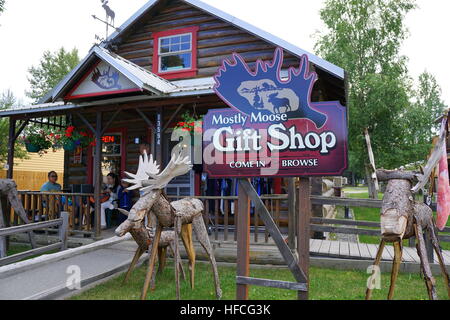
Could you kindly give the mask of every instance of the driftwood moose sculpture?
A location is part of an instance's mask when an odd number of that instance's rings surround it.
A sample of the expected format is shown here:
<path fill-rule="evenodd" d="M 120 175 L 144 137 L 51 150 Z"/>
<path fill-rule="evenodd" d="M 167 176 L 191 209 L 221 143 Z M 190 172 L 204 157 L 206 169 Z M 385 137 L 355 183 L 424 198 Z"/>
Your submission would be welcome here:
<path fill-rule="evenodd" d="M 134 268 L 139 259 L 149 248 L 153 243 L 154 236 L 149 229 L 146 228 L 143 221 L 138 223 L 133 227 L 126 230 L 120 230 L 124 234 L 129 231 L 133 238 L 138 245 L 137 249 L 131 263 L 124 279 L 123 284 L 127 283 Z M 175 231 L 163 231 L 158 245 L 158 261 L 159 259 L 158 273 L 162 273 L 166 264 L 166 259 L 167 249 L 170 248 L 172 252 L 172 256 L 175 257 L 174 243 L 175 243 Z M 181 257 L 178 255 L 179 266 L 182 273 L 183 279 L 185 279 L 185 273 L 182 264 Z M 156 272 L 153 272 L 150 288 L 155 289 L 155 280 Z M 129 213 L 123 209 L 119 209 L 122 213 L 127 214 Z"/>
<path fill-rule="evenodd" d="M 15 181 L 10 179 L 0 179 L 0 200 L 5 196 L 14 211 L 21 219 L 26 224 L 30 223 L 21 201 L 20 202 L 17 187 Z M 0 258 L 6 256 L 6 239 L 0 239 Z M 6 220 L 3 212 L 1 202 L 0 205 L 0 228 L 6 228 Z M 29 239 L 33 249 L 36 246 L 34 236 L 32 232 L 29 232 Z"/>
<path fill-rule="evenodd" d="M 178 201 L 170 202 L 165 195 L 163 190 L 173 178 L 185 174 L 190 171 L 192 167 L 188 157 L 182 157 L 182 150 L 171 153 L 172 157 L 166 168 L 161 173 L 158 166 L 152 156 L 148 157 L 145 153 L 139 160 L 139 166 L 136 174 L 126 173 L 130 178 L 126 181 L 134 185 L 128 189 L 139 189 L 143 193 L 138 201 L 127 214 L 129 218 L 116 229 L 116 235 L 121 236 L 132 230 L 137 235 L 136 230 L 141 230 L 145 216 L 148 216 L 154 236 L 150 249 L 148 270 L 142 292 L 141 299 L 145 299 L 153 274 L 158 248 L 164 228 L 174 228 L 174 243 L 175 251 L 174 255 L 175 265 L 176 293 L 178 299 L 180 299 L 180 290 L 179 275 L 180 271 L 179 244 L 179 238 L 180 234 L 188 256 L 189 263 L 191 287 L 194 288 L 195 261 L 195 253 L 192 243 L 192 229 L 208 256 L 213 270 L 216 296 L 219 300 L 222 296 L 216 262 L 202 214 L 204 209 L 203 203 L 199 199 L 186 198 Z M 138 244 L 147 242 L 138 239 Z M 139 237 L 147 237 L 139 232 Z M 139 253 L 139 248 L 133 261 Z"/>
<path fill-rule="evenodd" d="M 444 261 L 438 238 L 436 225 L 431 207 L 422 202 L 414 201 L 413 195 L 425 186 L 433 170 L 441 158 L 445 157 L 445 165 L 447 160 L 447 154 L 445 146 L 447 128 L 445 120 L 442 125 L 440 138 L 424 170 L 424 175 L 415 172 L 378 170 L 376 173 L 378 180 L 387 182 L 387 187 L 384 194 L 381 212 L 381 242 L 373 265 L 379 266 L 384 248 L 386 243 L 394 243 L 394 258 L 391 276 L 391 282 L 388 297 L 389 301 L 393 298 L 395 286 L 398 275 L 402 257 L 402 241 L 414 237 L 416 238 L 416 247 L 421 263 L 421 268 L 430 300 L 437 300 L 435 281 L 432 274 L 423 232 L 428 231 L 432 246 L 437 255 L 449 297 L 450 293 L 449 276 Z M 368 288 L 366 292 L 366 300 L 371 299 L 372 289 Z M 443 170 L 443 174 L 447 176 L 446 183 L 448 188 L 448 170 Z M 417 185 L 413 189 L 413 183 L 418 181 Z"/>

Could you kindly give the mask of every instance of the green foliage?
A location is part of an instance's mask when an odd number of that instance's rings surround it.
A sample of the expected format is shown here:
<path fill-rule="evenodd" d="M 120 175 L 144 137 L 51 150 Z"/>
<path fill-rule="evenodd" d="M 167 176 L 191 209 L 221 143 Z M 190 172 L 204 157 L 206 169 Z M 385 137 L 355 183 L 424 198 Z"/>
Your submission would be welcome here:
<path fill-rule="evenodd" d="M 63 47 L 53 53 L 49 51 L 44 52 L 39 65 L 30 67 L 28 80 L 32 91 L 26 92 L 27 96 L 31 98 L 36 102 L 57 85 L 80 61 L 78 54 L 78 51 L 75 47 L 72 51 L 68 52 Z"/>
<path fill-rule="evenodd" d="M 9 122 L 9 118 L 0 118 L 0 137 L 2 137 L 2 141 L 0 141 L 0 164 L 6 163 L 7 160 L 8 150 Z M 0 110 L 8 109 L 16 104 L 16 99 L 11 91 L 8 90 L 2 93 L 0 97 Z M 16 144 L 14 152 L 15 152 L 15 158 L 26 158 L 26 153 L 20 144 Z"/>
<path fill-rule="evenodd" d="M 89 145 L 94 146 L 95 144 L 95 140 L 92 135 L 89 135 L 86 131 L 77 129 L 73 126 L 66 127 L 67 128 L 54 133 L 49 133 L 49 138 L 53 143 L 54 147 L 59 148 L 66 146 L 67 148 L 73 144 L 75 146 L 80 146 L 84 148 L 88 147 Z"/>
<path fill-rule="evenodd" d="M 5 7 L 5 0 L 0 0 L 0 13 L 4 11 Z"/>
<path fill-rule="evenodd" d="M 378 167 L 393 168 L 415 159 L 420 160 L 415 150 L 409 150 L 408 139 L 405 139 L 409 104 L 411 82 L 408 76 L 405 57 L 401 56 L 399 52 L 403 41 L 408 34 L 403 22 L 405 15 L 415 7 L 415 0 L 327 0 L 324 8 L 320 11 L 320 15 L 328 30 L 323 34 L 319 34 L 315 50 L 326 59 L 342 67 L 349 73 L 349 99 L 348 104 L 350 116 L 349 130 L 350 160 L 350 169 L 357 173 L 362 173 L 368 160 L 363 131 L 368 128 L 371 138 L 375 156 Z"/>
<path fill-rule="evenodd" d="M 345 271 L 310 267 L 310 300 L 364 300 L 367 282 L 369 275 L 364 271 Z M 98 285 L 70 299 L 74 300 L 139 300 L 147 269 L 146 265 L 134 270 L 128 283 L 123 285 L 124 274 Z M 189 300 L 215 300 L 213 280 L 210 264 L 196 263 L 195 290 L 191 289 L 188 282 L 181 280 L 181 298 Z M 419 274 L 405 274 L 401 273 L 398 278 L 395 300 L 428 300 L 427 291 L 423 280 Z M 156 276 L 156 287 L 155 291 L 149 291 L 147 299 L 152 300 L 175 300 L 175 286 L 173 265 L 171 262 L 163 273 Z M 289 290 L 249 286 L 249 300 L 297 300 L 297 292 Z M 223 296 L 223 300 L 236 300 L 236 271 L 235 267 L 218 266 Z M 294 281 L 292 274 L 287 268 L 266 267 L 260 268 L 253 267 L 250 271 L 250 277 L 275 280 Z M 384 273 L 381 277 L 381 290 L 374 290 L 373 300 L 385 300 L 389 289 L 390 275 Z M 436 278 L 437 293 L 441 299 L 447 299 L 447 294 L 442 277 L 439 274 Z"/>
<path fill-rule="evenodd" d="M 41 155 L 48 152 L 46 151 L 52 147 L 52 143 L 49 138 L 50 131 L 33 126 L 31 126 L 19 137 L 19 141 L 26 146 L 30 145 L 37 148 L 38 153 Z M 27 150 L 31 152 L 31 150 Z"/>

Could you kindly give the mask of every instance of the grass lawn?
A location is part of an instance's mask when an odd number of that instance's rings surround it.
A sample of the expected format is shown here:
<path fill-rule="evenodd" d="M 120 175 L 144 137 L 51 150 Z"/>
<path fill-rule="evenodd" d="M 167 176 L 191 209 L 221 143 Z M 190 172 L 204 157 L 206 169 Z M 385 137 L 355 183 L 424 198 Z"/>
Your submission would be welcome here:
<path fill-rule="evenodd" d="M 310 268 L 310 300 L 364 300 L 367 279 L 369 275 L 360 271 L 343 271 L 315 268 Z M 140 300 L 140 294 L 145 277 L 146 267 L 140 267 L 134 271 L 127 285 L 122 286 L 123 274 L 70 299 L 77 300 Z M 198 263 L 196 267 L 196 288 L 192 292 L 187 281 L 181 281 L 181 294 L 183 300 L 211 300 L 215 299 L 212 273 L 209 264 Z M 395 300 L 428 300 L 424 282 L 419 275 L 400 274 L 396 288 Z M 148 299 L 155 300 L 171 300 L 176 298 L 175 292 L 174 271 L 170 264 L 162 274 L 157 276 L 155 292 L 149 291 Z M 296 292 L 285 290 L 250 286 L 250 300 L 296 300 Z M 236 271 L 234 267 L 219 267 L 220 277 L 224 300 L 235 300 L 235 281 Z M 286 269 L 254 269 L 250 271 L 252 277 L 264 278 L 277 280 L 294 281 L 291 273 Z M 374 300 L 386 300 L 390 279 L 389 274 L 383 274 L 381 280 L 382 290 L 374 290 Z M 448 299 L 441 276 L 437 277 L 438 296 L 442 299 Z"/>
<path fill-rule="evenodd" d="M 355 219 L 361 221 L 371 221 L 380 222 L 380 209 L 372 208 L 358 208 L 354 207 L 356 208 L 352 208 L 355 215 Z M 344 191 L 351 191 L 346 193 L 346 197 L 352 198 L 369 199 L 367 188 L 345 188 Z M 380 237 L 361 235 L 359 235 L 360 242 L 364 243 L 375 244 L 379 244 L 380 240 Z M 445 250 L 450 250 L 450 242 L 441 242 L 441 247 Z M 379 197 L 380 201 L 383 197 L 383 194 L 379 193 Z M 373 229 L 375 228 L 364 227 L 360 228 L 367 229 Z M 359 193 L 352 193 L 352 191 L 359 191 Z M 446 226 L 450 226 L 450 219 L 449 221 Z M 405 241 L 405 245 L 407 245 L 407 241 Z M 445 232 L 441 234 L 446 234 Z"/>
<path fill-rule="evenodd" d="M 32 249 L 30 244 L 19 244 L 15 243 L 10 245 L 7 254 L 7 256 L 9 256 L 27 251 Z M 20 261 L 22 261 L 34 258 L 39 256 L 42 255 L 42 254 L 37 254 L 39 255 L 35 255 L 21 259 Z M 60 250 L 53 250 L 43 253 L 44 254 L 50 254 L 58 252 Z"/>

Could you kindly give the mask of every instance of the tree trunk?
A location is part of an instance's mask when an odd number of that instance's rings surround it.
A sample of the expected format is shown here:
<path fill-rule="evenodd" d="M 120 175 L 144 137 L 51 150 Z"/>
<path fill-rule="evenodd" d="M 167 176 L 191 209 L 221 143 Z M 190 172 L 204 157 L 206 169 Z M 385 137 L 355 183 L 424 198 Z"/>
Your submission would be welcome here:
<path fill-rule="evenodd" d="M 372 177 L 372 174 L 370 170 L 368 165 L 365 166 L 367 184 L 368 186 L 369 198 L 372 199 L 378 199 L 378 191 L 376 190 L 375 183 Z"/>

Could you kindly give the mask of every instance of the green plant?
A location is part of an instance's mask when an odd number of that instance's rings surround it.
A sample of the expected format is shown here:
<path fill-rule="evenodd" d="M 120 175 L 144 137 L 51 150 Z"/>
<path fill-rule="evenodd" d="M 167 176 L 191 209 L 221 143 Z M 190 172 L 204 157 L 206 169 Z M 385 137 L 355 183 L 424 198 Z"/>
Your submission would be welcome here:
<path fill-rule="evenodd" d="M 48 149 L 52 148 L 52 142 L 48 138 L 49 132 L 43 129 L 38 130 L 33 130 L 28 132 L 24 134 L 20 137 L 20 141 L 26 146 L 28 151 L 34 152 L 38 152 L 42 156 L 45 152 L 46 154 Z"/>
<path fill-rule="evenodd" d="M 58 148 L 75 146 L 74 147 L 80 146 L 83 148 L 87 147 L 93 144 L 94 138 L 83 130 L 77 130 L 74 126 L 70 126 L 65 129 L 55 133 L 50 133 L 50 138 L 52 139 L 54 146 Z"/>
<path fill-rule="evenodd" d="M 195 116 L 190 114 L 187 110 L 181 117 L 182 117 L 182 121 L 178 122 L 176 126 L 175 125 L 175 129 L 180 129 L 184 131 L 192 133 L 196 132 L 197 133 L 201 133 L 202 131 L 202 120 L 203 116 L 199 117 L 195 117 Z"/>

